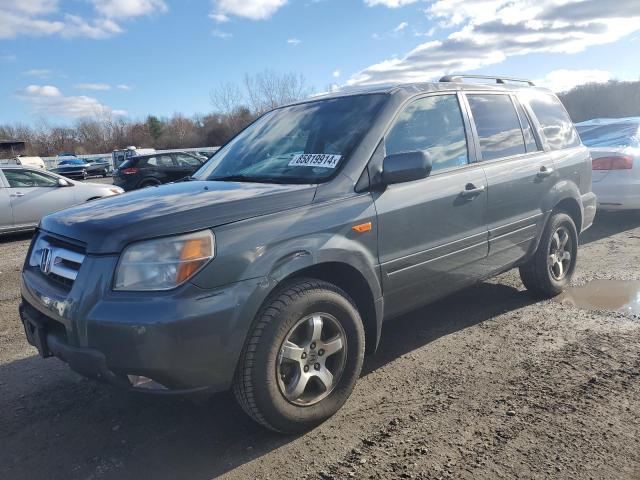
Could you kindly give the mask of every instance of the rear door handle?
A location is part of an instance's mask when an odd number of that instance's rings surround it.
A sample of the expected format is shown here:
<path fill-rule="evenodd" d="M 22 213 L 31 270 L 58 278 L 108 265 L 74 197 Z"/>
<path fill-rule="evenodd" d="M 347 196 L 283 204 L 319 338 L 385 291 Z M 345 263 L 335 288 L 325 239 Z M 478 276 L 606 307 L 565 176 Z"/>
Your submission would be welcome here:
<path fill-rule="evenodd" d="M 22 197 L 25 195 L 25 194 L 21 192 L 17 192 L 17 193 L 12 194 L 9 196 L 15 198 Z"/>
<path fill-rule="evenodd" d="M 547 177 L 553 174 L 554 170 L 553 168 L 549 167 L 542 166 L 537 174 L 538 177 L 541 178 Z"/>
<path fill-rule="evenodd" d="M 471 197 L 476 196 L 484 192 L 485 190 L 485 186 L 476 187 L 473 183 L 468 183 L 465 187 L 465 188 L 460 194 L 461 196 L 466 197 Z"/>

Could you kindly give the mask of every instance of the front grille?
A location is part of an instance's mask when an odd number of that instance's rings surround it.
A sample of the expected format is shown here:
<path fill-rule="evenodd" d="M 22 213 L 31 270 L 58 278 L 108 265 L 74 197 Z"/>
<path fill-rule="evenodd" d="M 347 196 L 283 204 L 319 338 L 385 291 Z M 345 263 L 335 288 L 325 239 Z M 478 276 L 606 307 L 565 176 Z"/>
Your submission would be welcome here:
<path fill-rule="evenodd" d="M 65 242 L 57 238 L 44 235 L 40 235 L 35 241 L 29 261 L 30 266 L 38 269 L 42 274 L 56 282 L 70 289 L 77 277 L 79 271 L 85 258 L 84 249 L 77 245 Z"/>

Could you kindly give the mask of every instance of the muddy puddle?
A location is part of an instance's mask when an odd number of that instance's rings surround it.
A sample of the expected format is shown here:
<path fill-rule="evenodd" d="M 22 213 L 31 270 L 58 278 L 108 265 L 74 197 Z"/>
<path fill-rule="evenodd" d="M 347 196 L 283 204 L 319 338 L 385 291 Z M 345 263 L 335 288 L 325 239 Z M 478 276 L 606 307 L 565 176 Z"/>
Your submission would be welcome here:
<path fill-rule="evenodd" d="M 608 310 L 613 311 L 640 315 L 640 281 L 606 280 L 595 280 L 579 287 L 570 287 L 553 300 L 559 303 L 568 304 L 584 309 Z"/>

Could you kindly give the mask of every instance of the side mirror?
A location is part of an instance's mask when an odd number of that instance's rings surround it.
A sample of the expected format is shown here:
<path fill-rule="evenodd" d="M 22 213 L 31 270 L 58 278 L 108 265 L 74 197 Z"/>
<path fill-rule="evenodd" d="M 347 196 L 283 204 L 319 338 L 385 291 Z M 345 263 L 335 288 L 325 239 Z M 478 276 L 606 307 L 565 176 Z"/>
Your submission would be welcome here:
<path fill-rule="evenodd" d="M 71 183 L 64 179 L 60 178 L 59 180 L 58 178 L 58 186 L 61 187 L 68 187 L 72 185 Z"/>
<path fill-rule="evenodd" d="M 423 151 L 412 151 L 393 154 L 386 156 L 383 161 L 382 182 L 386 185 L 401 183 L 422 179 L 426 177 L 430 174 L 432 167 L 432 161 L 430 155 Z"/>

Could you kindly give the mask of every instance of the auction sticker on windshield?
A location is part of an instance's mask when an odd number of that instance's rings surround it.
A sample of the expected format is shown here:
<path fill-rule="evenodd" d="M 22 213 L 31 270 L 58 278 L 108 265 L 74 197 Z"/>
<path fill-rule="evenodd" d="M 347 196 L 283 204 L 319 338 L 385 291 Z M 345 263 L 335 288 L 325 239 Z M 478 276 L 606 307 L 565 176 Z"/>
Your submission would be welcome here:
<path fill-rule="evenodd" d="M 289 163 L 289 166 L 305 166 L 314 167 L 335 168 L 343 155 L 325 154 L 296 154 Z"/>

